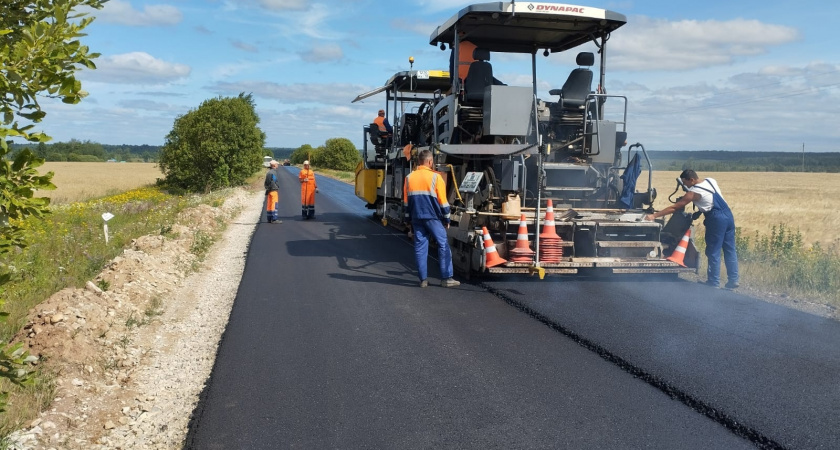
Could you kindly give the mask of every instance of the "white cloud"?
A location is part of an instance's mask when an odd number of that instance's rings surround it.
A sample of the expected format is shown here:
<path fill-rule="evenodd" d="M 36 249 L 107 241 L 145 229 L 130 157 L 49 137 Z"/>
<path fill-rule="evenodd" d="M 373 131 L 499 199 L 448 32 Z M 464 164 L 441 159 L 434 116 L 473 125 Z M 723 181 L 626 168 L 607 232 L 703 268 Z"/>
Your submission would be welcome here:
<path fill-rule="evenodd" d="M 466 0 L 417 0 L 416 2 L 421 9 L 426 12 L 436 12 L 446 10 L 455 11 L 459 11 L 464 6 L 474 3 L 474 1 Z"/>
<path fill-rule="evenodd" d="M 308 62 L 318 63 L 325 62 L 335 62 L 340 60 L 344 57 L 343 52 L 340 46 L 336 44 L 325 44 L 321 45 L 315 46 L 306 51 L 298 52 L 301 59 Z"/>
<path fill-rule="evenodd" d="M 175 113 L 179 112 L 179 109 L 174 107 L 170 104 L 143 99 L 126 99 L 117 102 L 117 105 L 121 107 L 132 111 L 143 110 L 154 112 L 160 112 Z"/>
<path fill-rule="evenodd" d="M 239 40 L 232 40 L 231 45 L 239 49 L 248 52 L 255 53 L 259 52 L 256 46 L 243 42 Z"/>
<path fill-rule="evenodd" d="M 181 12 L 176 7 L 168 5 L 145 5 L 142 12 L 134 9 L 128 1 L 118 0 L 111 0 L 105 4 L 103 9 L 92 13 L 97 19 L 107 23 L 112 23 L 131 26 L 161 26 L 174 25 L 180 23 L 183 17 Z"/>
<path fill-rule="evenodd" d="M 96 60 L 97 69 L 93 71 L 86 71 L 82 72 L 86 77 L 94 80 L 120 84 L 161 84 L 187 77 L 192 69 L 187 65 L 176 63 L 170 63 L 156 58 L 144 52 L 132 52 L 130 53 L 106 56 Z"/>
<path fill-rule="evenodd" d="M 769 48 L 793 42 L 801 38 L 797 30 L 790 27 L 763 23 L 756 20 L 737 19 L 723 22 L 714 20 L 706 21 L 685 20 L 676 22 L 640 17 L 630 22 L 610 40 L 610 65 L 612 69 L 642 71 L 664 70 L 679 71 L 729 64 L 742 57 L 766 53 Z"/>
<path fill-rule="evenodd" d="M 816 63 L 803 67 L 772 66 L 755 72 L 736 74 L 723 79 L 671 87 L 666 89 L 654 89 L 634 84 L 631 107 L 632 134 L 652 149 L 696 149 L 790 151 L 806 139 L 813 148 L 819 148 L 823 151 L 837 151 L 835 142 L 840 141 L 840 130 L 833 124 L 840 113 L 840 66 Z"/>
<path fill-rule="evenodd" d="M 427 37 L 430 36 L 439 24 L 437 23 L 429 23 L 405 19 L 399 18 L 401 19 L 396 19 L 391 22 L 391 27 L 398 30 L 405 30 L 415 34 Z"/>
<path fill-rule="evenodd" d="M 259 5 L 267 9 L 277 11 L 290 11 L 288 10 L 296 11 L 308 9 L 308 0 L 258 0 Z"/>
<path fill-rule="evenodd" d="M 284 104 L 296 104 L 301 103 L 314 104 L 348 105 L 357 95 L 370 90 L 370 86 L 346 83 L 332 83 L 328 84 L 306 83 L 284 84 L 262 81 L 245 81 L 241 82 L 219 82 L 210 89 L 222 95 L 229 95 L 241 92 L 252 92 L 259 101 L 259 97 L 275 100 Z"/>
<path fill-rule="evenodd" d="M 343 33 L 337 31 L 339 27 L 327 24 L 328 20 L 334 17 L 341 17 L 342 13 L 339 9 L 329 8 L 325 5 L 321 4 L 314 4 L 304 13 L 297 13 L 285 15 L 286 23 L 280 26 L 284 33 L 290 36 L 298 36 L 303 35 L 318 39 L 342 39 Z"/>

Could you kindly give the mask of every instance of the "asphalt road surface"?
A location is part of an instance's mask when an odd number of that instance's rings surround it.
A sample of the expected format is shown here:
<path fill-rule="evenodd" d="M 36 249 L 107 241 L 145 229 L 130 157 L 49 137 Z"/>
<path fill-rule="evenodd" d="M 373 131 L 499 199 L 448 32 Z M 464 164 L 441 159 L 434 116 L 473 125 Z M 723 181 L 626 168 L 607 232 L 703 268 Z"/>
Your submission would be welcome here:
<path fill-rule="evenodd" d="M 840 323 L 726 291 L 682 281 L 635 278 L 594 279 L 552 276 L 479 279 L 451 289 L 440 288 L 436 263 L 430 262 L 430 288 L 419 289 L 410 239 L 375 222 L 348 185 L 320 176 L 315 221 L 301 221 L 297 169 L 288 167 L 281 180 L 280 224 L 261 223 L 253 236 L 242 281 L 211 376 L 192 418 L 186 448 L 207 449 L 340 448 L 564 448 L 631 449 L 840 448 Z"/>

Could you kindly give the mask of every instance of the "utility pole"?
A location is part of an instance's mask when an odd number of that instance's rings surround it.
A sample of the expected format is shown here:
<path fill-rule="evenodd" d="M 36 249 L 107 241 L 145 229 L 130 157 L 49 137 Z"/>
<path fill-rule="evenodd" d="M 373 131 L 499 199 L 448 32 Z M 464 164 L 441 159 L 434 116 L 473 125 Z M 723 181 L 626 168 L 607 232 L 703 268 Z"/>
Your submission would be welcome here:
<path fill-rule="evenodd" d="M 802 147 L 802 172 L 805 172 L 805 145 L 803 142 Z"/>

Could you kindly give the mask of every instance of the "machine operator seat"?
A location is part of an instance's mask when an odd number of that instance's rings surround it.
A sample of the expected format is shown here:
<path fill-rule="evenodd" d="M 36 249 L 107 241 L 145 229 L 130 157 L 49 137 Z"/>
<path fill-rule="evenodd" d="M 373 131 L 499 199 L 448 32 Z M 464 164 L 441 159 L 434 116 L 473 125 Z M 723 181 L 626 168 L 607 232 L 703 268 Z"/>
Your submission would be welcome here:
<path fill-rule="evenodd" d="M 387 132 L 382 132 L 377 124 L 371 123 L 369 126 L 369 138 L 371 143 L 374 147 L 376 154 L 380 155 L 384 155 L 387 149 L 388 145 L 388 136 Z"/>
<path fill-rule="evenodd" d="M 582 52 L 577 55 L 576 61 L 579 66 L 584 66 L 575 69 L 571 72 L 562 88 L 549 91 L 551 95 L 561 95 L 561 108 L 564 110 L 583 110 L 586 101 L 586 97 L 591 93 L 591 86 L 593 78 L 593 72 L 588 68 L 594 65 L 594 54 L 590 52 Z"/>
<path fill-rule="evenodd" d="M 464 104 L 471 105 L 479 105 L 483 103 L 485 88 L 494 84 L 493 70 L 491 64 L 488 62 L 490 58 L 490 53 L 488 49 L 484 48 L 476 48 L 473 52 L 473 58 L 476 60 L 470 65 L 468 73 L 464 83 Z"/>

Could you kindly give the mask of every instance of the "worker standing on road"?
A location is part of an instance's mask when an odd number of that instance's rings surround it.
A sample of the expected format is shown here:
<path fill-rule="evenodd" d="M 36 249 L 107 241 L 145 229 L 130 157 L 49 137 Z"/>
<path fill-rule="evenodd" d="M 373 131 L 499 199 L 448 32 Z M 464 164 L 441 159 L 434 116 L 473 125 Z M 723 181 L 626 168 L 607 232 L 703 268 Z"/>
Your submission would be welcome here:
<path fill-rule="evenodd" d="M 706 244 L 705 253 L 708 260 L 707 280 L 703 283 L 717 288 L 720 283 L 720 255 L 722 249 L 727 272 L 727 282 L 725 286 L 728 290 L 739 287 L 739 276 L 735 237 L 735 228 L 734 217 L 728 205 L 722 196 L 717 182 L 711 178 L 700 179 L 694 170 L 684 170 L 680 175 L 680 179 L 687 189 L 687 193 L 673 205 L 653 214 L 646 215 L 645 219 L 652 220 L 682 209 L 690 202 L 694 202 L 696 208 L 705 215 L 704 223 L 706 230 L 705 238 Z"/>
<path fill-rule="evenodd" d="M 430 237 L 434 238 L 438 245 L 438 257 L 443 287 L 453 287 L 461 284 L 453 278 L 453 268 L 451 251 L 449 247 L 446 230 L 450 225 L 450 207 L 447 201 L 444 178 L 433 170 L 433 156 L 430 150 L 422 150 L 418 155 L 418 167 L 406 177 L 404 185 L 404 199 L 410 219 L 414 237 L 415 254 L 420 282 L 420 287 L 427 287 L 427 265 L 429 241 Z"/>
<path fill-rule="evenodd" d="M 315 195 L 318 191 L 317 185 L 314 173 L 310 168 L 310 163 L 307 159 L 304 163 L 304 167 L 299 174 L 299 180 L 301 184 L 301 197 L 302 215 L 304 220 L 315 219 Z"/>
<path fill-rule="evenodd" d="M 271 160 L 269 163 L 269 169 L 266 174 L 264 184 L 266 192 L 266 216 L 268 223 L 281 222 L 278 220 L 277 205 L 279 198 L 279 184 L 277 171 L 279 164 L 276 160 Z"/>

